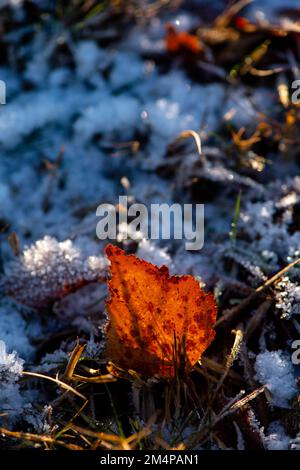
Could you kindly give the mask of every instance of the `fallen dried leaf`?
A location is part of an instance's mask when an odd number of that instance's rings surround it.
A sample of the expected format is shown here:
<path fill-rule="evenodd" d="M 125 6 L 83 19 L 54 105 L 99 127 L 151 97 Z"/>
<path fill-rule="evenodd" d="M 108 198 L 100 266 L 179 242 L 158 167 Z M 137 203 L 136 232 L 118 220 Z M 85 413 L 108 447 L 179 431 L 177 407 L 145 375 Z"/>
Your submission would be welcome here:
<path fill-rule="evenodd" d="M 181 31 L 177 31 L 173 25 L 168 23 L 166 26 L 166 33 L 165 40 L 167 51 L 171 53 L 181 53 L 200 54 L 204 52 L 204 48 L 201 42 L 197 36 Z"/>
<path fill-rule="evenodd" d="M 172 377 L 181 367 L 185 372 L 190 371 L 214 338 L 215 334 L 213 328 L 216 318 L 216 305 L 212 293 L 205 293 L 200 287 L 198 282 L 191 276 L 170 276 L 166 265 L 159 268 L 132 255 L 126 255 L 124 251 L 112 245 L 108 245 L 105 250 L 110 261 L 111 279 L 109 283 L 110 298 L 107 302 L 109 321 L 107 328 L 108 342 L 107 350 L 108 356 L 115 365 L 126 370 L 132 369 L 142 375 L 147 376 Z"/>

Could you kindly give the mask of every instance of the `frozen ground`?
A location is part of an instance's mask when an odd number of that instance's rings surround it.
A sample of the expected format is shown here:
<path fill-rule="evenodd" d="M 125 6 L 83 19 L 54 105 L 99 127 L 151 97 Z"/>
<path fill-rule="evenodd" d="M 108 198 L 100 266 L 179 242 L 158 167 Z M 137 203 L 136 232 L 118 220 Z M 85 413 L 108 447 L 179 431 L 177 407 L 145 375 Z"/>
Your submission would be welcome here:
<path fill-rule="evenodd" d="M 103 302 L 105 287 L 99 279 L 106 274 L 106 261 L 103 256 L 104 243 L 96 238 L 96 207 L 103 202 L 117 204 L 119 195 L 127 194 L 132 200 L 146 204 L 168 202 L 205 202 L 205 247 L 198 253 L 185 252 L 184 241 L 154 242 L 141 238 L 136 244 L 123 239 L 124 246 L 157 265 L 168 264 L 173 273 L 198 275 L 227 308 L 251 288 L 259 286 L 270 276 L 300 255 L 300 192 L 298 122 L 293 123 L 296 131 L 284 130 L 284 109 L 278 97 L 277 78 L 249 84 L 242 80 L 233 85 L 214 74 L 208 77 L 201 67 L 191 73 L 178 58 L 170 59 L 164 48 L 164 26 L 170 20 L 180 29 L 189 31 L 200 24 L 202 18 L 191 13 L 191 4 L 209 12 L 209 2 L 186 2 L 177 10 L 159 12 L 145 21 L 135 21 L 120 35 L 121 20 L 99 28 L 74 26 L 55 14 L 50 2 L 35 2 L 38 6 L 32 20 L 27 2 L 2 0 L 0 4 L 4 33 L 1 45 L 5 52 L 0 67 L 0 79 L 5 81 L 7 88 L 6 105 L 0 106 L 0 202 L 2 290 L 0 301 L 0 421 L 2 426 L 50 434 L 47 392 L 36 383 L 21 383 L 22 369 L 54 374 L 65 363 L 77 337 L 87 342 L 86 357 L 95 358 L 103 351 L 102 329 L 105 318 Z M 297 430 L 291 431 L 284 416 L 300 412 L 295 404 L 299 369 L 291 363 L 292 342 L 300 336 L 300 298 L 299 271 L 295 268 L 272 289 L 274 305 L 256 333 L 256 340 L 248 346 L 247 354 L 252 365 L 254 384 L 266 384 L 269 391 L 265 399 L 268 418 L 257 425 L 264 447 L 272 449 L 297 448 L 300 437 Z M 240 153 L 230 142 L 229 125 L 237 130 L 244 125 L 251 136 L 266 115 L 279 123 L 279 135 L 254 152 L 250 149 Z M 248 8 L 248 17 L 262 20 L 263 14 L 277 23 L 283 20 L 276 13 L 276 7 L 297 6 L 296 2 L 257 1 Z M 204 156 L 199 158 L 192 139 L 175 145 L 176 137 L 186 129 L 200 131 Z M 241 193 L 241 206 L 236 237 L 229 236 L 239 190 Z M 220 1 L 214 5 L 214 12 L 221 12 L 224 4 Z M 283 51 L 275 65 L 286 65 Z M 122 226 L 117 240 L 122 243 Z M 255 316 L 255 308 L 248 315 Z"/>

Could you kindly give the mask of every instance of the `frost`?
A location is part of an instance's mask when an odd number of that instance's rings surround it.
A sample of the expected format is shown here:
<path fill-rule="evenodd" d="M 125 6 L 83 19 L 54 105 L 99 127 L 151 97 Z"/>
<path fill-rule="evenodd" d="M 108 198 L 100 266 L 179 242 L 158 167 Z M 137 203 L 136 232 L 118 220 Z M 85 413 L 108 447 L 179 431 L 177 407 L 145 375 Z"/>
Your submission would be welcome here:
<path fill-rule="evenodd" d="M 180 108 L 178 103 L 169 101 L 161 97 L 157 102 L 149 104 L 145 109 L 146 113 L 146 118 L 152 130 L 160 137 L 170 139 L 178 134 L 185 129 L 195 128 L 196 124 L 192 115 L 187 114 L 182 116 L 180 116 Z"/>
<path fill-rule="evenodd" d="M 0 370 L 1 380 L 5 382 L 5 381 L 10 382 L 14 382 L 21 376 L 23 369 L 23 365 L 24 361 L 20 360 L 17 356 L 16 352 L 9 354 L 6 351 L 6 347 L 5 343 L 1 339 L 0 344 Z"/>
<path fill-rule="evenodd" d="M 264 439 L 264 441 L 265 445 L 268 450 L 288 450 L 289 446 L 290 438 L 286 435 L 283 426 L 278 421 L 271 423 L 271 424 L 268 429 L 268 432 Z"/>
<path fill-rule="evenodd" d="M 99 341 L 100 342 L 95 341 L 94 337 L 91 337 L 87 343 L 86 346 L 84 353 L 84 356 L 89 359 L 99 360 L 100 356 L 103 354 L 104 348 L 104 343 Z"/>
<path fill-rule="evenodd" d="M 46 236 L 43 239 L 39 240 L 34 244 L 26 248 L 20 258 L 13 261 L 8 265 L 3 283 L 6 291 L 21 303 L 32 307 L 45 306 L 69 292 L 79 287 L 88 283 L 102 278 L 105 271 L 106 262 L 104 258 L 99 258 L 98 262 L 94 257 L 85 257 L 81 250 L 74 245 L 71 240 L 67 240 L 60 242 L 53 238 Z"/>
<path fill-rule="evenodd" d="M 240 87 L 237 91 L 236 88 L 232 89 L 228 99 L 224 107 L 224 116 L 226 121 L 230 115 L 230 120 L 239 128 L 243 126 L 256 126 L 258 121 L 263 119 L 259 113 L 261 110 L 274 107 L 276 103 L 274 99 L 274 94 L 270 92 L 270 90 L 266 88 L 257 88 L 251 93 L 245 88 Z"/>
<path fill-rule="evenodd" d="M 170 269 L 174 269 L 173 263 L 171 258 L 168 254 L 165 249 L 161 249 L 157 247 L 154 243 L 148 240 L 144 239 L 139 243 L 137 254 L 137 256 L 149 262 L 158 266 L 165 265 L 169 267 Z"/>
<path fill-rule="evenodd" d="M 257 379 L 261 384 L 265 384 L 268 388 L 272 395 L 272 404 L 279 407 L 284 408 L 289 407 L 289 400 L 291 400 L 297 391 L 295 380 L 293 373 L 293 367 L 289 358 L 286 357 L 281 350 L 269 352 L 269 351 L 261 353 L 257 356 L 255 364 L 256 376 Z"/>
<path fill-rule="evenodd" d="M 24 0 L 1 0 L 0 7 L 7 5 L 11 5 L 12 7 L 16 7 L 16 8 L 22 5 Z"/>
<path fill-rule="evenodd" d="M 291 441 L 291 450 L 298 450 L 299 452 L 300 448 L 300 433 L 298 433 L 296 437 L 296 438 Z"/>
<path fill-rule="evenodd" d="M 245 450 L 245 444 L 243 436 L 241 431 L 239 427 L 236 423 L 235 420 L 233 423 L 236 431 L 237 439 L 237 450 Z"/>
<path fill-rule="evenodd" d="M 0 339 L 0 420 L 7 418 L 14 421 L 21 412 L 24 404 L 23 398 L 20 393 L 18 381 L 22 374 L 24 361 L 19 358 L 16 352 L 11 353 L 7 353 L 5 342 Z M 1 418 L 2 412 L 4 416 Z"/>
<path fill-rule="evenodd" d="M 276 306 L 281 312 L 283 318 L 289 318 L 293 314 L 300 314 L 300 286 L 290 281 L 289 277 L 283 277 L 276 285 L 275 290 Z"/>
<path fill-rule="evenodd" d="M 88 140 L 94 135 L 104 133 L 113 136 L 118 133 L 118 138 L 129 139 L 133 137 L 135 128 L 139 117 L 140 107 L 138 101 L 134 98 L 122 96 L 118 97 L 109 96 L 103 98 L 98 104 L 88 107 L 82 114 L 75 124 L 75 129 L 83 139 Z"/>
<path fill-rule="evenodd" d="M 49 353 L 45 355 L 42 359 L 40 363 L 36 368 L 39 371 L 47 372 L 61 368 L 62 366 L 66 366 L 67 362 L 69 358 L 69 354 L 61 349 L 59 349 L 51 353 Z"/>
<path fill-rule="evenodd" d="M 256 202 L 248 201 L 245 210 L 242 210 L 240 216 L 241 222 L 241 226 L 245 231 L 258 252 L 262 254 L 267 253 L 269 257 L 276 259 L 280 254 L 288 262 L 291 258 L 296 257 L 299 244 L 299 234 L 297 231 L 291 234 L 289 229 L 293 221 L 292 215 L 296 205 L 299 201 L 298 177 L 290 181 L 288 188 L 283 185 L 279 186 L 277 183 L 270 187 L 265 193 L 261 195 L 261 201 Z"/>
<path fill-rule="evenodd" d="M 27 324 L 17 306 L 13 302 L 3 301 L 0 305 L 0 340 L 4 341 L 9 348 L 13 350 L 17 350 L 23 357 L 28 358 L 32 356 L 34 349 L 31 345 L 29 339 L 31 335 L 30 333 L 31 327 L 36 334 L 35 328 L 39 326 L 37 324 L 34 329 L 31 323 Z"/>
<path fill-rule="evenodd" d="M 189 129 L 199 130 L 199 122 L 204 121 L 210 132 L 217 126 L 216 113 L 223 97 L 224 92 L 223 88 L 217 85 L 210 85 L 203 87 L 196 86 L 192 87 L 190 82 L 184 78 L 181 74 L 174 72 L 161 79 L 160 91 L 165 93 L 156 100 L 145 104 L 143 117 L 145 121 L 155 133 L 157 138 L 174 139 L 178 133 L 184 130 Z M 209 112 L 205 112 L 209 109 Z"/>
<path fill-rule="evenodd" d="M 270 23 L 274 22 L 278 23 L 279 19 L 280 19 L 279 12 L 283 5 L 281 0 L 260 0 L 259 2 L 255 2 L 251 3 L 248 10 L 247 15 L 250 19 L 259 18 L 264 22 L 267 18 Z M 290 9 L 299 7 L 297 0 L 288 0 L 284 5 Z M 282 17 L 281 21 L 284 21 L 285 16 Z"/>
<path fill-rule="evenodd" d="M 52 407 L 49 405 L 44 406 L 43 410 L 39 411 L 34 408 L 32 404 L 26 404 L 24 407 L 24 418 L 28 424 L 32 426 L 35 432 L 45 435 L 49 435 L 51 431 L 51 427 L 49 423 L 49 416 L 51 416 L 52 411 Z"/>
<path fill-rule="evenodd" d="M 114 65 L 110 77 L 110 83 L 113 89 L 116 89 L 133 84 L 135 81 L 144 79 L 143 75 L 145 71 L 145 66 L 143 62 L 139 60 L 135 54 L 122 52 L 116 55 L 114 61 Z M 130 62 L 130 68 L 128 65 Z"/>
<path fill-rule="evenodd" d="M 77 46 L 75 52 L 75 58 L 78 76 L 85 79 L 90 78 L 91 74 L 93 74 L 100 68 L 104 61 L 106 56 L 105 52 L 100 49 L 94 41 L 87 40 L 85 41 L 81 41 Z"/>
<path fill-rule="evenodd" d="M 43 91 L 27 93 L 27 95 L 19 98 L 1 108 L 0 125 L 0 144 L 7 148 L 15 147 L 18 144 L 26 137 L 34 131 L 52 123 L 59 125 L 67 123 L 71 116 L 75 114 L 80 104 L 78 98 L 78 93 L 82 94 L 82 91 L 77 89 L 65 90 L 55 89 L 50 93 L 47 91 Z"/>
<path fill-rule="evenodd" d="M 98 330 L 102 329 L 105 318 L 100 312 L 104 312 L 104 299 L 106 295 L 106 285 L 102 285 L 98 283 L 91 283 L 75 291 L 56 301 L 53 306 L 53 311 L 60 320 L 63 323 L 75 326 L 79 331 L 88 333 L 89 334 L 97 334 Z"/>

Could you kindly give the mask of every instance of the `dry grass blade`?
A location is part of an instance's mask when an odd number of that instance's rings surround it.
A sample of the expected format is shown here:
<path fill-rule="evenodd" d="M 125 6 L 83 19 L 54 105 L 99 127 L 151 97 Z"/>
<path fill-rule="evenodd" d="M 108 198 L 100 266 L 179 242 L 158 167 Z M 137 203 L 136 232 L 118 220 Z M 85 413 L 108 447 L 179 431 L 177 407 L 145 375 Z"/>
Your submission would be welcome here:
<path fill-rule="evenodd" d="M 248 72 L 249 73 L 254 76 L 263 77 L 268 77 L 275 74 L 278 74 L 284 71 L 284 68 L 282 67 L 275 67 L 271 69 L 266 69 L 264 70 L 258 69 L 252 66 L 250 66 Z"/>
<path fill-rule="evenodd" d="M 16 232 L 11 232 L 13 233 L 9 234 L 8 239 L 7 237 L 10 246 L 15 256 L 19 256 L 21 251 L 20 242 L 18 235 L 17 236 Z"/>
<path fill-rule="evenodd" d="M 111 374 L 97 375 L 99 376 L 89 377 L 85 377 L 80 375 L 74 374 L 73 373 L 72 379 L 73 381 L 85 383 L 103 383 L 114 382 L 118 379 L 115 377 L 114 378 Z"/>
<path fill-rule="evenodd" d="M 67 365 L 64 375 L 64 379 L 66 383 L 70 382 L 72 379 L 73 374 L 77 364 L 86 346 L 87 345 L 80 345 L 78 342 L 72 352 Z"/>
<path fill-rule="evenodd" d="M 233 16 L 237 15 L 244 7 L 251 3 L 252 3 L 253 0 L 241 0 L 237 2 L 230 6 L 216 18 L 215 22 L 215 26 L 222 28 L 227 27 L 231 20 L 232 20 Z"/>
<path fill-rule="evenodd" d="M 216 388 L 213 393 L 209 400 L 209 405 L 202 419 L 203 426 L 202 433 L 204 432 L 206 426 L 206 422 L 212 409 L 212 406 L 216 399 L 219 391 L 223 384 L 229 372 L 231 367 L 239 352 L 240 348 L 243 338 L 243 333 L 241 329 L 237 329 L 236 331 L 232 331 L 235 333 L 235 338 L 234 343 L 232 347 L 231 352 L 227 359 L 224 372 L 219 381 Z M 216 417 L 216 422 L 220 420 L 222 416 L 223 416 L 221 411 L 218 420 Z M 226 410 L 230 405 L 229 403 L 226 407 Z"/>
<path fill-rule="evenodd" d="M 263 292 L 265 289 L 273 284 L 280 278 L 296 265 L 300 262 L 300 257 L 295 260 L 279 271 L 273 276 L 269 279 L 262 285 L 256 289 L 256 292 L 259 293 Z"/>
<path fill-rule="evenodd" d="M 217 362 L 210 358 L 206 357 L 201 359 L 201 363 L 202 367 L 198 366 L 195 367 L 195 370 L 200 373 L 203 373 L 202 368 L 203 370 L 203 367 L 219 375 L 223 375 L 225 370 L 224 365 Z M 241 384 L 243 383 L 243 379 L 242 376 L 233 370 L 229 370 L 228 373 L 228 377 L 229 377 L 234 381 Z"/>
<path fill-rule="evenodd" d="M 289 85 L 287 79 L 285 75 L 281 74 L 277 79 L 277 88 L 279 99 L 283 107 L 287 109 L 288 108 L 290 104 L 289 89 Z"/>
<path fill-rule="evenodd" d="M 248 73 L 253 69 L 253 65 L 261 60 L 267 52 L 271 42 L 270 40 L 266 40 L 261 44 L 253 51 L 248 55 L 246 57 L 240 69 L 240 74 L 242 75 Z"/>
<path fill-rule="evenodd" d="M 83 448 L 77 445 L 58 440 L 46 435 L 38 435 L 30 433 L 11 431 L 4 428 L 0 427 L 0 435 L 16 439 L 18 439 L 38 443 L 57 445 L 64 447 L 71 450 L 84 450 Z"/>
<path fill-rule="evenodd" d="M 233 330 L 234 335 L 235 333 L 235 338 L 233 346 L 230 354 L 226 361 L 226 366 L 225 370 L 224 375 L 227 376 L 228 372 L 236 358 L 239 352 L 241 344 L 243 340 L 243 333 L 241 329 L 236 329 L 238 330 Z"/>
<path fill-rule="evenodd" d="M 235 339 L 230 354 L 227 359 L 226 361 L 225 370 L 218 384 L 211 401 L 211 405 L 213 403 L 216 397 L 218 392 L 223 384 L 226 378 L 231 367 L 239 352 L 241 344 L 243 340 L 243 333 L 241 329 L 238 329 L 233 331 L 235 334 Z"/>
<path fill-rule="evenodd" d="M 86 397 L 80 393 L 72 387 L 64 382 L 63 382 L 57 378 L 55 378 L 42 374 L 31 372 L 29 372 L 23 371 L 23 375 L 24 375 L 37 378 L 42 378 L 53 382 L 60 386 L 62 388 L 70 392 L 79 397 L 85 401 L 86 401 Z"/>
<path fill-rule="evenodd" d="M 189 437 L 189 448 L 193 447 L 197 442 L 197 446 L 201 440 L 203 445 L 209 438 L 210 434 L 213 430 L 215 426 L 221 422 L 224 418 L 239 410 L 265 391 L 266 386 L 264 384 L 263 386 L 255 390 L 246 396 L 242 398 L 239 397 L 245 392 L 241 391 L 238 396 L 238 402 L 236 399 L 230 400 L 228 404 L 222 409 L 222 411 L 209 422 L 205 422 L 200 429 Z"/>
<path fill-rule="evenodd" d="M 213 426 L 214 426 L 221 421 L 226 417 L 246 405 L 251 401 L 255 399 L 259 395 L 265 391 L 266 386 L 264 384 L 263 386 L 258 388 L 241 399 L 240 397 L 237 402 L 235 397 L 234 402 L 232 404 L 232 400 L 227 404 L 215 419 L 212 425 Z M 245 393 L 243 389 L 238 396 L 240 396 Z"/>
<path fill-rule="evenodd" d="M 151 424 L 153 423 L 149 423 L 145 428 L 138 432 L 133 434 L 126 438 L 102 432 L 97 432 L 77 426 L 71 426 L 70 429 L 71 429 L 79 434 L 97 439 L 96 444 L 101 445 L 108 448 L 112 448 L 113 445 L 115 449 L 131 450 L 136 446 L 138 442 L 152 433 Z"/>
<path fill-rule="evenodd" d="M 187 130 L 182 132 L 181 132 L 176 139 L 177 141 L 180 140 L 186 139 L 190 137 L 192 137 L 194 140 L 196 145 L 197 151 L 200 157 L 202 154 L 202 148 L 200 134 L 193 130 Z"/>
<path fill-rule="evenodd" d="M 266 386 L 264 385 L 259 388 L 255 390 L 249 394 L 245 397 L 239 400 L 239 401 L 232 405 L 229 411 L 234 411 L 244 406 L 248 403 L 254 399 L 259 395 L 265 391 Z"/>
<path fill-rule="evenodd" d="M 77 433 L 90 437 L 102 440 L 110 443 L 114 443 L 118 444 L 122 438 L 119 438 L 121 437 L 115 435 L 102 432 L 99 432 L 93 431 L 89 429 L 83 428 L 79 426 L 73 425 L 72 425 L 68 428 L 70 429 L 77 432 Z"/>
<path fill-rule="evenodd" d="M 296 265 L 300 262 L 300 257 L 295 260 L 282 269 L 260 286 L 246 298 L 243 300 L 236 306 L 230 309 L 226 310 L 222 316 L 218 319 L 215 326 L 219 326 L 231 320 L 237 316 L 245 309 L 255 300 L 257 299 L 259 295 L 266 291 L 268 287 L 269 287 Z"/>

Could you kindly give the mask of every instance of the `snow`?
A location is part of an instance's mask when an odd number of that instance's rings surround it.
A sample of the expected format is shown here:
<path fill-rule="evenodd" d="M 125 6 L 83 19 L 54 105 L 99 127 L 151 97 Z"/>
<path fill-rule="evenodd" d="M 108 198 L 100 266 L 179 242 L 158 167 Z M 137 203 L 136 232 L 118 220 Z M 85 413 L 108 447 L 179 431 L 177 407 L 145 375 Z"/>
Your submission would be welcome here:
<path fill-rule="evenodd" d="M 277 97 L 275 93 L 271 93 L 269 89 L 265 88 L 259 87 L 252 93 L 246 88 L 241 87 L 229 95 L 229 99 L 225 103 L 223 117 L 225 121 L 228 121 L 234 124 L 239 128 L 243 126 L 246 127 L 250 126 L 254 130 L 259 122 L 265 121 L 263 114 L 263 109 L 276 109 L 277 101 Z"/>
<path fill-rule="evenodd" d="M 0 379 L 0 412 L 7 410 L 13 424 L 19 417 L 39 432 L 48 432 L 47 409 L 38 413 L 31 403 L 35 397 L 43 409 L 47 400 L 41 391 L 25 390 L 18 385 L 24 359 L 36 370 L 55 374 L 67 361 L 73 343 L 66 341 L 37 360 L 36 353 L 41 341 L 69 327 L 87 342 L 85 356 L 94 359 L 103 353 L 102 331 L 106 319 L 104 312 L 105 287 L 100 279 L 106 274 L 107 263 L 103 253 L 104 243 L 96 239 L 96 207 L 103 202 L 117 204 L 119 195 L 127 191 L 135 203 L 190 202 L 212 193 L 205 207 L 206 220 L 204 249 L 196 253 L 185 252 L 184 241 L 160 243 L 145 239 L 142 233 L 138 233 L 133 244 L 126 239 L 127 224 L 119 226 L 117 242 L 131 249 L 134 245 L 138 256 L 159 266 L 167 264 L 172 274 L 193 274 L 212 291 L 216 286 L 225 291 L 227 285 L 241 287 L 261 285 L 266 278 L 299 256 L 300 232 L 292 229 L 300 198 L 299 168 L 273 150 L 267 155 L 273 160 L 260 177 L 245 169 L 232 150 L 223 126 L 246 126 L 251 133 L 263 119 L 261 113 L 276 117 L 280 107 L 275 87 L 231 85 L 219 80 L 203 83 L 200 68 L 194 81 L 177 59 L 161 68 L 160 58 L 165 52 L 163 37 L 165 20 L 173 22 L 178 29 L 188 31 L 199 24 L 198 16 L 185 13 L 184 9 L 178 13 L 171 12 L 168 18 L 153 18 L 134 26 L 126 37 L 107 46 L 95 37 L 70 35 L 64 25 L 29 30 L 30 36 L 0 69 L 0 77 L 7 85 L 7 104 L 0 107 L 0 223 L 10 232 L 15 231 L 20 239 L 21 253 L 17 258 L 13 255 L 4 234 L 2 238 L 0 264 L 5 269 L 1 281 L 0 320 Z M 262 348 L 255 361 L 257 380 L 268 387 L 272 395 L 271 405 L 286 408 L 297 391 L 288 340 L 279 352 L 266 350 L 269 337 L 277 334 L 277 329 L 269 323 L 263 327 L 258 343 Z M 274 316 L 279 327 L 300 312 L 300 290 L 298 269 L 293 269 L 274 286 L 276 308 Z M 206 162 L 196 152 L 194 142 L 189 140 L 176 153 L 176 161 L 167 153 L 180 132 L 188 129 L 200 131 Z M 266 448 L 287 448 L 288 438 L 280 425 L 276 423 L 268 428 L 265 439 Z M 233 244 L 228 235 L 234 212 L 234 197 L 242 187 L 242 207 L 239 215 L 237 240 Z M 248 9 L 249 16 L 262 9 L 268 13 L 274 8 L 271 0 L 255 1 Z M 0 3 L 14 5 L 16 20 L 26 16 L 20 0 L 4 1 Z M 62 43 L 68 51 L 68 61 L 56 60 L 57 49 Z M 6 41 L 17 42 L 16 35 L 25 35 L 17 26 Z M 197 180 L 199 194 L 193 195 L 191 188 Z M 215 10 L 221 11 L 223 1 L 214 3 Z M 126 176 L 130 188 L 122 186 L 121 181 Z M 237 427 L 237 440 L 242 448 L 242 438 Z M 166 168 L 169 178 L 163 178 L 161 168 Z M 201 2 L 212 7 L 211 2 Z"/>
<path fill-rule="evenodd" d="M 12 148 L 21 143 L 24 138 L 36 130 L 50 124 L 61 125 L 66 124 L 72 115 L 76 113 L 78 102 L 80 99 L 81 89 L 64 90 L 58 89 L 53 89 L 50 95 L 47 91 L 29 92 L 24 96 L 16 98 L 12 103 L 8 103 L 5 107 L 1 109 L 0 120 L 0 143 L 6 148 Z"/>
<path fill-rule="evenodd" d="M 147 63 L 140 60 L 134 53 L 126 52 L 119 52 L 113 59 L 113 67 L 110 76 L 110 83 L 112 90 L 116 91 L 120 88 L 136 84 L 134 82 L 140 82 L 146 78 L 145 74 L 149 68 Z M 127 66 L 130 62 L 130 67 Z M 150 71 L 151 69 L 151 63 L 150 65 Z"/>
<path fill-rule="evenodd" d="M 23 398 L 20 393 L 18 381 L 22 374 L 24 361 L 19 358 L 16 352 L 8 353 L 4 341 L 0 340 L 0 423 L 6 419 L 15 420 L 22 411 L 24 403 Z"/>
<path fill-rule="evenodd" d="M 256 18 L 262 21 L 266 20 L 271 21 L 278 23 L 280 10 L 292 8 L 298 9 L 299 4 L 297 0 L 288 0 L 284 3 L 280 0 L 254 0 L 248 10 L 248 16 L 252 19 Z"/>
<path fill-rule="evenodd" d="M 297 389 L 293 370 L 293 366 L 289 357 L 286 357 L 282 351 L 278 350 L 279 351 L 265 351 L 257 356 L 255 364 L 256 378 L 262 384 L 266 385 L 272 395 L 271 403 L 275 406 L 283 408 L 288 407 L 290 401 L 296 393 Z"/>
<path fill-rule="evenodd" d="M 39 326 L 37 323 L 33 326 L 32 322 L 26 322 L 22 315 L 19 307 L 11 301 L 2 301 L 0 305 L 0 340 L 6 343 L 10 349 L 15 350 L 24 358 L 29 358 L 34 354 L 34 349 L 30 343 L 31 331 L 35 337 L 38 333 Z"/>
<path fill-rule="evenodd" d="M 276 422 L 272 422 L 268 429 L 267 435 L 265 436 L 264 441 L 265 445 L 268 450 L 288 450 L 289 448 L 290 441 L 290 437 L 286 435 L 285 431 L 283 427 L 280 423 L 281 422 L 274 421 Z"/>
<path fill-rule="evenodd" d="M 80 41 L 75 49 L 75 57 L 76 67 L 77 73 L 79 78 L 86 79 L 90 79 L 92 74 L 96 76 L 97 69 L 103 66 L 103 61 L 107 60 L 106 54 L 103 50 L 99 48 L 95 42 L 96 41 L 87 40 L 83 41 Z"/>
<path fill-rule="evenodd" d="M 2 381 L 12 382 L 16 381 L 18 377 L 22 374 L 23 368 L 23 362 L 17 357 L 17 353 L 15 351 L 11 354 L 7 353 L 5 343 L 1 339 L 0 344 L 0 373 Z"/>
<path fill-rule="evenodd" d="M 125 97 L 103 96 L 102 100 L 100 99 L 97 105 L 88 107 L 82 114 L 75 124 L 75 130 L 84 140 L 88 140 L 97 133 L 104 133 L 108 137 L 128 140 L 134 138 L 134 130 L 140 115 L 140 109 L 138 101 L 136 99 L 129 97 Z"/>

